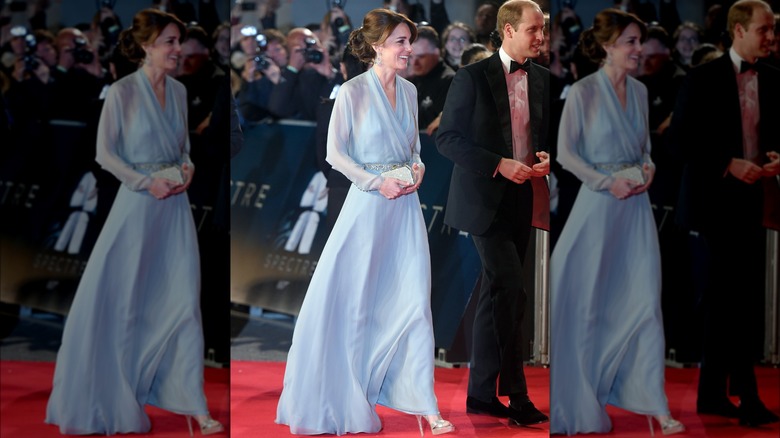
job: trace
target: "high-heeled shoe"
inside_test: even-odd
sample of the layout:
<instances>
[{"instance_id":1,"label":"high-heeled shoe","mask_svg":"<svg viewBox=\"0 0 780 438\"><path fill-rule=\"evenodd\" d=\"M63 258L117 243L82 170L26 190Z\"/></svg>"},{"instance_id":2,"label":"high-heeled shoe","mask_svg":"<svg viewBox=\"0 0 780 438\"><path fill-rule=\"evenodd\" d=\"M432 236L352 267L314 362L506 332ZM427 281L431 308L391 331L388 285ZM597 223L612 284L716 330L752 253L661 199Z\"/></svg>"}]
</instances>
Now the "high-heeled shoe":
<instances>
[{"instance_id":1,"label":"high-heeled shoe","mask_svg":"<svg viewBox=\"0 0 780 438\"><path fill-rule=\"evenodd\" d=\"M659 423L663 435L668 435L680 433L685 431L685 426L680 422L670 417L666 418L668 419L663 420L655 418ZM653 416L647 415L650 431L651 436L654 436L653 420Z\"/></svg>"},{"instance_id":2,"label":"high-heeled shoe","mask_svg":"<svg viewBox=\"0 0 780 438\"><path fill-rule=\"evenodd\" d=\"M209 416L205 416L205 419L201 420L194 416L186 415L190 436L194 436L191 421L194 418L200 429L202 435L209 435L218 433L224 431L224 426L220 423Z\"/></svg>"},{"instance_id":3,"label":"high-heeled shoe","mask_svg":"<svg viewBox=\"0 0 780 438\"><path fill-rule=\"evenodd\" d=\"M455 429L454 425L448 421L443 419L439 414L435 420L431 421L427 416L416 415L417 420L421 435L421 437L424 437L424 430L422 424L422 418L424 417L429 424L431 431L432 435L438 435L448 433L454 431Z\"/></svg>"}]
</instances>

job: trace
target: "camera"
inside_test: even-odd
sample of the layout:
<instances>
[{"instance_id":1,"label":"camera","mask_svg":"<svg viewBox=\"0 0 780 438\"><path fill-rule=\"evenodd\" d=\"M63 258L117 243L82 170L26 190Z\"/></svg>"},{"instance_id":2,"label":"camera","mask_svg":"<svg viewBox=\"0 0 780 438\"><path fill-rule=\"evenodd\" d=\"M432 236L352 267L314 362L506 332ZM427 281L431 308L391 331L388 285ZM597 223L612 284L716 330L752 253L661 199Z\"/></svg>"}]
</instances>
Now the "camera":
<instances>
[{"instance_id":1,"label":"camera","mask_svg":"<svg viewBox=\"0 0 780 438\"><path fill-rule=\"evenodd\" d=\"M266 69L271 66L271 62L265 54L267 47L267 41L266 37L262 34L258 34L256 37L257 46L256 50L256 54L253 59L256 64L256 70L262 71Z\"/></svg>"},{"instance_id":2,"label":"camera","mask_svg":"<svg viewBox=\"0 0 780 438\"><path fill-rule=\"evenodd\" d=\"M324 54L322 50L317 47L316 39L311 38L307 38L304 40L305 46L303 53L305 62L317 64L321 63L324 59Z\"/></svg>"},{"instance_id":3,"label":"camera","mask_svg":"<svg viewBox=\"0 0 780 438\"><path fill-rule=\"evenodd\" d=\"M94 59L94 55L87 47L87 40L81 37L74 38L74 47L72 52L73 56L75 62L81 64L88 64L92 63Z\"/></svg>"},{"instance_id":4,"label":"camera","mask_svg":"<svg viewBox=\"0 0 780 438\"><path fill-rule=\"evenodd\" d=\"M25 46L25 52L23 58L24 65L25 71L33 72L39 68L40 62L35 55L36 50L37 46L37 41L34 35L29 33L24 36Z\"/></svg>"},{"instance_id":5,"label":"camera","mask_svg":"<svg viewBox=\"0 0 780 438\"><path fill-rule=\"evenodd\" d=\"M100 26L101 31L105 39L105 45L108 47L114 47L118 42L121 29L117 21L114 17L107 17L101 21Z\"/></svg>"}]
</instances>

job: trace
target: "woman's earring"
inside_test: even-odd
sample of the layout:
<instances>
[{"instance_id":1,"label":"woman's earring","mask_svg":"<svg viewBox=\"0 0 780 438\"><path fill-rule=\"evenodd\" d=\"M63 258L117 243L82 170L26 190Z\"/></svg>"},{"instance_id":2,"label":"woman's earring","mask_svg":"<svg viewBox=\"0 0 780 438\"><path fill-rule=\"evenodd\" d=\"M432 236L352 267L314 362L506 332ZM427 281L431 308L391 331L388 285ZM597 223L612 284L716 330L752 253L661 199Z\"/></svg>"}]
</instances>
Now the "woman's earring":
<instances>
[{"instance_id":1,"label":"woman's earring","mask_svg":"<svg viewBox=\"0 0 780 438\"><path fill-rule=\"evenodd\" d=\"M612 58L610 53L607 53L606 62L607 65L612 65Z\"/></svg>"},{"instance_id":2,"label":"woman's earring","mask_svg":"<svg viewBox=\"0 0 780 438\"><path fill-rule=\"evenodd\" d=\"M377 65L381 65L382 64L381 59L381 52L377 52L377 56L375 60L375 64Z\"/></svg>"}]
</instances>

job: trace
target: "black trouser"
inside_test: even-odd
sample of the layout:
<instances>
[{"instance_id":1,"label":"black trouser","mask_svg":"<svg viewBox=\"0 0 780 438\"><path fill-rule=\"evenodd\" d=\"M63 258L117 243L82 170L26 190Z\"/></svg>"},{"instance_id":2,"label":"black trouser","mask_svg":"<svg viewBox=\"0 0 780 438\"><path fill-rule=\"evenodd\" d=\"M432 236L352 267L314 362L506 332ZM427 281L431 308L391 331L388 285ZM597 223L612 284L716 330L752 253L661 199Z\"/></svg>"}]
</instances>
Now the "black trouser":
<instances>
[{"instance_id":1,"label":"black trouser","mask_svg":"<svg viewBox=\"0 0 780 438\"><path fill-rule=\"evenodd\" d=\"M472 237L482 263L482 277L474 321L468 395L487 402L496 396L496 381L498 377L498 395L527 396L527 387L522 367L522 344L521 327L526 301L526 293L523 286L522 269L531 231L532 193L530 182L508 187L493 223L485 234Z\"/></svg>"},{"instance_id":2,"label":"black trouser","mask_svg":"<svg viewBox=\"0 0 780 438\"><path fill-rule=\"evenodd\" d=\"M698 393L698 399L701 404L722 399L729 395L740 396L743 400L757 397L758 393L754 367L756 361L761 355L763 345L765 253L766 231L758 226L743 226L710 230L702 233L709 255L707 281L701 304L701 308L704 324L704 334Z\"/></svg>"}]
</instances>

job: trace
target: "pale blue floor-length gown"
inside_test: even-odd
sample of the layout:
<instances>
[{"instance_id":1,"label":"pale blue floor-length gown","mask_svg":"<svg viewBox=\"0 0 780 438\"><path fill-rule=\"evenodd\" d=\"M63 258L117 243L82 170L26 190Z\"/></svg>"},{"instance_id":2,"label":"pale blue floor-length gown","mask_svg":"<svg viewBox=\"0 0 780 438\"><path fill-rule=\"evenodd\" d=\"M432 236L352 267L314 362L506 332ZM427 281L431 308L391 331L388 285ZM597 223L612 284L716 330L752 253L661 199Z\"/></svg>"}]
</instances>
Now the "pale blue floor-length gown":
<instances>
[{"instance_id":1,"label":"pale blue floor-length gown","mask_svg":"<svg viewBox=\"0 0 780 438\"><path fill-rule=\"evenodd\" d=\"M551 257L550 267L551 313L551 433L567 434L610 431L612 426L605 408L608 404L646 415L669 414L664 390L664 339L660 302L661 277L659 248L656 227L647 192L620 201L609 192L611 167L620 164L650 162L650 151L646 88L633 78L627 77L627 106L623 109L605 72L601 70L574 83L567 97L559 130L558 159L563 167L584 182Z\"/></svg>"},{"instance_id":2,"label":"pale blue floor-length gown","mask_svg":"<svg viewBox=\"0 0 780 438\"><path fill-rule=\"evenodd\" d=\"M338 92L329 126L328 161L353 182L339 216L324 248L298 316L284 376L284 387L278 404L276 423L288 424L293 434L338 434L379 431L382 426L375 409L377 403L410 414L429 415L439 413L433 390L434 346L430 305L430 260L427 235L417 192L390 201L379 193L380 171L364 164L419 163L420 142L417 127L416 90L412 84L400 77L396 78L396 110L385 96L375 71L371 70L345 83Z\"/></svg>"},{"instance_id":3,"label":"pale blue floor-length gown","mask_svg":"<svg viewBox=\"0 0 780 438\"><path fill-rule=\"evenodd\" d=\"M149 431L151 426L143 405L148 404L181 414L207 414L203 386L203 340L199 302L200 282L198 247L194 222L186 192L159 201L145 189L152 180L146 175L169 164L189 163L186 94L184 86L170 77L166 78L165 109L158 103L146 74L139 70L113 84L107 93L98 128L97 161L123 183L87 263L66 321L61 348L58 352L52 392L47 407L46 422L58 425L63 434L108 434ZM187 430L182 418L182 432Z\"/></svg>"}]
</instances>

